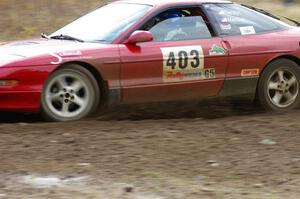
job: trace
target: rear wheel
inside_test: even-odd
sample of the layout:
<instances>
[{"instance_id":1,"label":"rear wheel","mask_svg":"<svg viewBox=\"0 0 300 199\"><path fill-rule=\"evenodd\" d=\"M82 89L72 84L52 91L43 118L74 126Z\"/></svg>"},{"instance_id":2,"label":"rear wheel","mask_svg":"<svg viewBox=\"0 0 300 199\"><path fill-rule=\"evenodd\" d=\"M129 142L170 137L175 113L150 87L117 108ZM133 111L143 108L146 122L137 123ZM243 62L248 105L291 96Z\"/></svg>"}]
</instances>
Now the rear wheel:
<instances>
[{"instance_id":1,"label":"rear wheel","mask_svg":"<svg viewBox=\"0 0 300 199\"><path fill-rule=\"evenodd\" d=\"M99 103L100 94L99 89L97 82L91 73L86 69L80 66L76 65L70 65L58 70L51 75L47 81L44 88L42 95L42 113L46 120L51 121L67 121L78 120L84 118L88 116L95 111Z\"/></svg>"},{"instance_id":2,"label":"rear wheel","mask_svg":"<svg viewBox=\"0 0 300 199\"><path fill-rule=\"evenodd\" d=\"M299 93L300 85L300 70L298 65L294 62L290 60L286 59L281 59L273 62L268 66L261 76L258 87L258 99L260 103L266 110L281 111L286 111L294 109L299 106L300 102L300 91Z\"/></svg>"}]
</instances>

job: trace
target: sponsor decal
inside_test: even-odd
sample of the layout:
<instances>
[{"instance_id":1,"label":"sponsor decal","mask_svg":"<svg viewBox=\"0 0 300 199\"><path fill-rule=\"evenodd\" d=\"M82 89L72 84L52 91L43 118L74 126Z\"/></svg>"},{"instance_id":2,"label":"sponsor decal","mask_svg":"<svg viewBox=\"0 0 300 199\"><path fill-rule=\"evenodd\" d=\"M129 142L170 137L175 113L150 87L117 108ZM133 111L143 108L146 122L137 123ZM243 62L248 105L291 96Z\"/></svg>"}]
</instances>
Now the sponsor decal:
<instances>
[{"instance_id":1,"label":"sponsor decal","mask_svg":"<svg viewBox=\"0 0 300 199\"><path fill-rule=\"evenodd\" d=\"M182 46L184 47L179 47L161 48L163 56L163 82L173 82L188 81L199 80L210 79L215 78L215 69L213 68L208 69L204 68L204 57L203 50L201 46Z\"/></svg>"},{"instance_id":2,"label":"sponsor decal","mask_svg":"<svg viewBox=\"0 0 300 199\"><path fill-rule=\"evenodd\" d=\"M243 77L247 77L258 76L260 71L260 69L256 69L258 68L254 69L243 69L241 72L241 76Z\"/></svg>"},{"instance_id":3,"label":"sponsor decal","mask_svg":"<svg viewBox=\"0 0 300 199\"><path fill-rule=\"evenodd\" d=\"M82 55L82 52L80 51L71 51L67 52L62 52L57 54L62 57L74 56L78 56Z\"/></svg>"},{"instance_id":4,"label":"sponsor decal","mask_svg":"<svg viewBox=\"0 0 300 199\"><path fill-rule=\"evenodd\" d=\"M244 27L240 27L240 31L242 35L249 35L256 34L255 28L252 26L248 26Z\"/></svg>"},{"instance_id":5,"label":"sponsor decal","mask_svg":"<svg viewBox=\"0 0 300 199\"><path fill-rule=\"evenodd\" d=\"M209 51L209 55L224 55L226 52L226 50L222 47L219 46L215 44L214 43Z\"/></svg>"},{"instance_id":6,"label":"sponsor decal","mask_svg":"<svg viewBox=\"0 0 300 199\"><path fill-rule=\"evenodd\" d=\"M231 30L232 28L231 24L227 23L222 23L224 24L220 24L221 31L222 30Z\"/></svg>"},{"instance_id":7,"label":"sponsor decal","mask_svg":"<svg viewBox=\"0 0 300 199\"><path fill-rule=\"evenodd\" d=\"M53 61L49 63L56 65L62 63L63 60L62 57L54 53L51 53L49 54L57 59L57 61Z\"/></svg>"},{"instance_id":8,"label":"sponsor decal","mask_svg":"<svg viewBox=\"0 0 300 199\"><path fill-rule=\"evenodd\" d=\"M167 73L165 78L165 82L175 82L179 81L196 80L213 79L215 78L215 69L213 68L209 68L211 69L202 69L197 72L187 72L189 71L181 72L169 72Z\"/></svg>"},{"instance_id":9,"label":"sponsor decal","mask_svg":"<svg viewBox=\"0 0 300 199\"><path fill-rule=\"evenodd\" d=\"M82 52L80 51L69 51L67 52L53 53L49 53L49 54L57 59L56 61L51 61L50 63L54 65L56 65L60 64L64 61L73 60L92 59L94 58L91 56L82 56Z\"/></svg>"},{"instance_id":10,"label":"sponsor decal","mask_svg":"<svg viewBox=\"0 0 300 199\"><path fill-rule=\"evenodd\" d=\"M229 21L227 17L223 17L225 18L222 18L221 22L224 23L228 23Z\"/></svg>"}]
</instances>

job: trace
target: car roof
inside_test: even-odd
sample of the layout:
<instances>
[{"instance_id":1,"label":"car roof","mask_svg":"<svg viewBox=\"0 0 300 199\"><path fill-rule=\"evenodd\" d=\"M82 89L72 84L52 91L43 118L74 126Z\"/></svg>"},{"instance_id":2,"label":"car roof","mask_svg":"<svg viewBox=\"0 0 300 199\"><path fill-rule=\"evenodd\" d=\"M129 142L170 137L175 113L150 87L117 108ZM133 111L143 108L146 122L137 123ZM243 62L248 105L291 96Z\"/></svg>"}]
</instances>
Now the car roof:
<instances>
[{"instance_id":1,"label":"car roof","mask_svg":"<svg viewBox=\"0 0 300 199\"><path fill-rule=\"evenodd\" d=\"M186 4L191 4L196 3L194 4L211 3L231 3L231 1L223 0L120 0L114 2L124 2L129 3L144 4L154 6L162 6L168 4L166 5Z\"/></svg>"}]
</instances>

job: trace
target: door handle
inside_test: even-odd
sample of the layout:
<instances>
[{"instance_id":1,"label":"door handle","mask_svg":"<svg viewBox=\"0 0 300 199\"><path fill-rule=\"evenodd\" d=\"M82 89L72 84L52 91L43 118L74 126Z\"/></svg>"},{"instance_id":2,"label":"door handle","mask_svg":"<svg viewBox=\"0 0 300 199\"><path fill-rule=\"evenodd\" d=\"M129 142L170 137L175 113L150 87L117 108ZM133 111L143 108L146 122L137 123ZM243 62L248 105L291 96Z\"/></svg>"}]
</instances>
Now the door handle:
<instances>
[{"instance_id":1,"label":"door handle","mask_svg":"<svg viewBox=\"0 0 300 199\"><path fill-rule=\"evenodd\" d=\"M230 42L226 40L223 40L222 43L223 46L228 53L231 49L232 48Z\"/></svg>"}]
</instances>

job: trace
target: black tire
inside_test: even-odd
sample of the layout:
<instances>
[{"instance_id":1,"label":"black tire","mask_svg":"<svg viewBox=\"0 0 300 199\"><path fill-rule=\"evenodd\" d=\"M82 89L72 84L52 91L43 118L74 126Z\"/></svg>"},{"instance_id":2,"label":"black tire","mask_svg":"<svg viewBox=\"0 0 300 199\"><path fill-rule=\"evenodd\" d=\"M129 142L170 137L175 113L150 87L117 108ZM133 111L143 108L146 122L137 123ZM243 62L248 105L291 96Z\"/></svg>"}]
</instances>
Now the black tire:
<instances>
[{"instance_id":1,"label":"black tire","mask_svg":"<svg viewBox=\"0 0 300 199\"><path fill-rule=\"evenodd\" d=\"M69 64L59 69L50 75L44 86L41 99L41 112L44 118L48 121L61 122L79 120L85 118L89 116L97 110L99 105L100 99L100 91L99 86L95 78L88 70L83 67L79 65L73 64Z\"/></svg>"},{"instance_id":2,"label":"black tire","mask_svg":"<svg viewBox=\"0 0 300 199\"><path fill-rule=\"evenodd\" d=\"M300 91L299 93L300 85L300 70L299 65L291 60L287 59L279 59L270 63L266 68L261 75L258 85L257 92L257 99L259 103L265 110L272 111L287 111L292 110L299 107L300 101Z\"/></svg>"}]
</instances>

